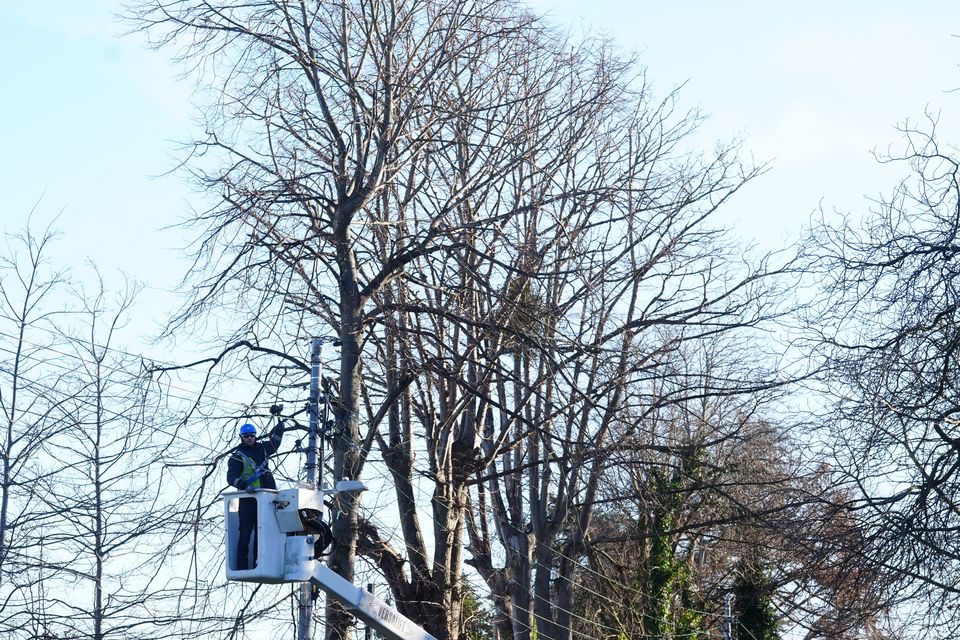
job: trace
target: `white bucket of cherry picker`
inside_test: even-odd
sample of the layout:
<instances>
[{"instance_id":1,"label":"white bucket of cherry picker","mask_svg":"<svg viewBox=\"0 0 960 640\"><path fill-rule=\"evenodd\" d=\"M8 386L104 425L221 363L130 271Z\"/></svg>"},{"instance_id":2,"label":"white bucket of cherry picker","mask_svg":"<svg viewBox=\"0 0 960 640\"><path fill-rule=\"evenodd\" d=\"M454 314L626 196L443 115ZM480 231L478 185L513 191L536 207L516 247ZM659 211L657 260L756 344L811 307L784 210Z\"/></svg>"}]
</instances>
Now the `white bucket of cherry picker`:
<instances>
[{"instance_id":1,"label":"white bucket of cherry picker","mask_svg":"<svg viewBox=\"0 0 960 640\"><path fill-rule=\"evenodd\" d=\"M253 493L243 492L224 493L226 560L226 578L230 580L265 583L300 582L308 580L315 566L314 551L315 536L311 534L311 522L320 519L323 505L321 493L312 489L298 487L279 491L260 489ZM240 568L238 555L240 510L255 510L254 536L248 541L247 566Z\"/></svg>"},{"instance_id":2,"label":"white bucket of cherry picker","mask_svg":"<svg viewBox=\"0 0 960 640\"><path fill-rule=\"evenodd\" d=\"M283 582L284 548L284 537L279 528L274 512L273 502L277 493L272 490L260 489L255 492L233 492L224 494L226 557L226 576L228 580L234 580L258 582ZM253 535L245 542L249 545L246 553L247 565L241 568L238 551L240 532L240 511L253 511L250 516L253 520Z\"/></svg>"}]
</instances>

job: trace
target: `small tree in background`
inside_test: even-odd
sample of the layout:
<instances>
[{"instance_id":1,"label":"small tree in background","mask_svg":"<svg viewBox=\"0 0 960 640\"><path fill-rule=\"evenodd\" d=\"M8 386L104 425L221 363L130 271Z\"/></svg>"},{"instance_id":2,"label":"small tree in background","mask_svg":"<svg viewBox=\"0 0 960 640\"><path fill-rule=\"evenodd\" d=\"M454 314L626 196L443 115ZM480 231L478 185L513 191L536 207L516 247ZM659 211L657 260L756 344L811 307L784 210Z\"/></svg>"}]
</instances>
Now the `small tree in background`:
<instances>
[{"instance_id":1,"label":"small tree in background","mask_svg":"<svg viewBox=\"0 0 960 640\"><path fill-rule=\"evenodd\" d=\"M751 560L741 559L736 566L733 590L737 620L738 638L746 640L780 640L778 629L778 617L773 605L772 598L774 586L766 574L762 564Z\"/></svg>"},{"instance_id":2,"label":"small tree in background","mask_svg":"<svg viewBox=\"0 0 960 640\"><path fill-rule=\"evenodd\" d=\"M25 632L41 635L49 632L47 599L57 597L56 589L50 588L49 580L64 568L50 561L45 538L59 517L57 508L37 498L38 483L62 470L62 464L48 455L48 441L63 426L56 420L58 401L64 397L56 390L75 363L61 363L50 357L50 349L57 350L63 346L52 324L54 317L62 312L62 298L67 280L65 273L50 264L49 252L56 235L50 226L39 233L28 227L17 235L9 235L0 260L0 440L0 633Z\"/></svg>"}]
</instances>

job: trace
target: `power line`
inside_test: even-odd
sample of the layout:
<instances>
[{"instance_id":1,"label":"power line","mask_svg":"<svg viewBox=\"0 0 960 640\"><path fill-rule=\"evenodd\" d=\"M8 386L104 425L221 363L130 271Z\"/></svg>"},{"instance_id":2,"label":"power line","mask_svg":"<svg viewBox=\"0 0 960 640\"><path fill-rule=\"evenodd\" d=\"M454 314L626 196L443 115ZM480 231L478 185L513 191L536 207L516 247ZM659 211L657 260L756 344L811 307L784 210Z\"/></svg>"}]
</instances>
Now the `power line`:
<instances>
[{"instance_id":1,"label":"power line","mask_svg":"<svg viewBox=\"0 0 960 640\"><path fill-rule=\"evenodd\" d=\"M215 453L221 453L222 451L185 437L179 433L172 433L155 424L140 423L145 427L168 436L185 442L196 447ZM130 420L130 415L116 411L104 406L99 405L91 399L85 396L71 396L66 399L78 400L82 404L99 408L106 414L119 419ZM35 387L53 394L59 394L63 391L29 378L24 378L30 387ZM40 419L48 418L48 414L29 409L20 408L18 412ZM141 415L136 412L136 416Z\"/></svg>"},{"instance_id":2,"label":"power line","mask_svg":"<svg viewBox=\"0 0 960 640\"><path fill-rule=\"evenodd\" d=\"M66 358L75 360L87 365L97 365L95 361L77 353L72 353L47 345L43 345L13 336L0 331L0 336L10 338L40 349ZM20 352L20 358L64 370L68 372L73 370L66 365L60 364L56 361L42 358L37 354ZM247 408L254 406L214 396L206 396L221 403ZM163 383L163 387L184 392L191 393L190 389L169 383ZM195 396L187 397L167 393L168 397L191 402L195 400ZM11 355L17 355L16 350L11 347L0 348ZM132 383L114 381L114 384L119 384L135 388ZM129 356L123 351L117 352Z\"/></svg>"},{"instance_id":3,"label":"power line","mask_svg":"<svg viewBox=\"0 0 960 640\"><path fill-rule=\"evenodd\" d=\"M41 344L19 336L0 331L0 337L5 337L18 342L65 357L75 359L86 364L97 364L92 359L88 359L83 355L76 353L72 353L55 348L50 345ZM205 393L205 397L220 403L244 408L248 414L252 408L265 408L270 405L255 403L243 403ZM136 359L142 361L159 362L155 360L145 358L140 354L134 354L124 350L104 345L99 345L91 341L83 341L84 345L91 344L97 348ZM192 394L192 390L166 381L163 387ZM40 326L34 327L57 337L65 337L52 329ZM161 362L171 368L178 367L175 363ZM183 400L193 400L184 397L170 394L176 399ZM36 356L21 353L21 357L28 357L37 360ZM8 353L15 355L16 351L8 348ZM178 371L188 371L191 369L181 368Z\"/></svg>"}]
</instances>

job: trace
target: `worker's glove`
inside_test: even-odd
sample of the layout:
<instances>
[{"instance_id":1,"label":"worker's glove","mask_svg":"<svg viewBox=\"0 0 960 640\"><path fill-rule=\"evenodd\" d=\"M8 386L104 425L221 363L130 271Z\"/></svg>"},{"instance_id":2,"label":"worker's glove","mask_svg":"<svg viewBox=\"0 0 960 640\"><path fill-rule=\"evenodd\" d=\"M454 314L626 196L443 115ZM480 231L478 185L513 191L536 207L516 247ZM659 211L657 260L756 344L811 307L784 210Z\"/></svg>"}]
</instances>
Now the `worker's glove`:
<instances>
[{"instance_id":1,"label":"worker's glove","mask_svg":"<svg viewBox=\"0 0 960 640\"><path fill-rule=\"evenodd\" d=\"M235 485L238 490L244 490L247 486L247 481L243 479L240 479L236 480Z\"/></svg>"},{"instance_id":2,"label":"worker's glove","mask_svg":"<svg viewBox=\"0 0 960 640\"><path fill-rule=\"evenodd\" d=\"M271 405L269 410L270 414L276 416L281 414L283 410L283 404L275 404Z\"/></svg>"}]
</instances>

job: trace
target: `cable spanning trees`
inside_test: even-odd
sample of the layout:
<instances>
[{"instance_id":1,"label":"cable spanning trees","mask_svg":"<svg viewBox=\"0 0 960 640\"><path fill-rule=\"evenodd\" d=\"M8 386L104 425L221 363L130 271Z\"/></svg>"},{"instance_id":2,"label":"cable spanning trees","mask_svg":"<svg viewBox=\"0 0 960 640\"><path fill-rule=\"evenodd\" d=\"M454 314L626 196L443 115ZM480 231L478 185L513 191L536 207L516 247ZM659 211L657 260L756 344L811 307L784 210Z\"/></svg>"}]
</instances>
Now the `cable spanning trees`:
<instances>
[{"instance_id":1,"label":"cable spanning trees","mask_svg":"<svg viewBox=\"0 0 960 640\"><path fill-rule=\"evenodd\" d=\"M187 166L216 203L193 220L198 235L192 297L171 327L219 326L221 343L295 355L312 334L339 337L338 416L331 471L336 478L361 478L374 464L389 470L400 533L385 532L351 497L341 501L332 527L339 543L329 562L343 576L354 579L357 553L376 566L389 583L399 609L442 639L462 637L467 561L485 581L496 603L500 636L569 638L573 632L578 573L588 553L596 505L608 484L624 480L624 450L652 456L643 463L648 480L667 490L677 469L689 474L682 452L729 438L732 427L697 404L774 389L780 380L760 359L710 376L710 360L692 358L706 342L746 342L778 314L772 270L764 260L750 265L712 223L713 214L760 170L740 163L733 148L702 156L685 150L697 116L674 112L672 100L655 101L634 63L596 43L570 43L512 2L439 0L296 2L141 2L135 18L158 46L174 50L202 82L207 132ZM325 615L328 638L348 637L352 622L332 606ZM657 522L661 537L670 535L672 523ZM685 425L700 415L695 437Z\"/></svg>"},{"instance_id":2,"label":"cable spanning trees","mask_svg":"<svg viewBox=\"0 0 960 640\"><path fill-rule=\"evenodd\" d=\"M829 400L824 417L837 462L834 473L848 489L849 515L864 530L853 559L873 578L880 597L889 605L910 602L900 610L923 626L926 637L954 637L960 628L956 614L958 569L956 537L960 523L956 503L960 464L958 432L958 286L957 239L960 228L960 194L957 153L937 139L935 122L930 120L926 127L904 126L905 151L880 160L909 168L909 175L888 198L877 199L868 215L834 226L823 220L807 243L808 270L823 278L815 319L809 323L815 351L823 365L822 391Z\"/></svg>"}]
</instances>

